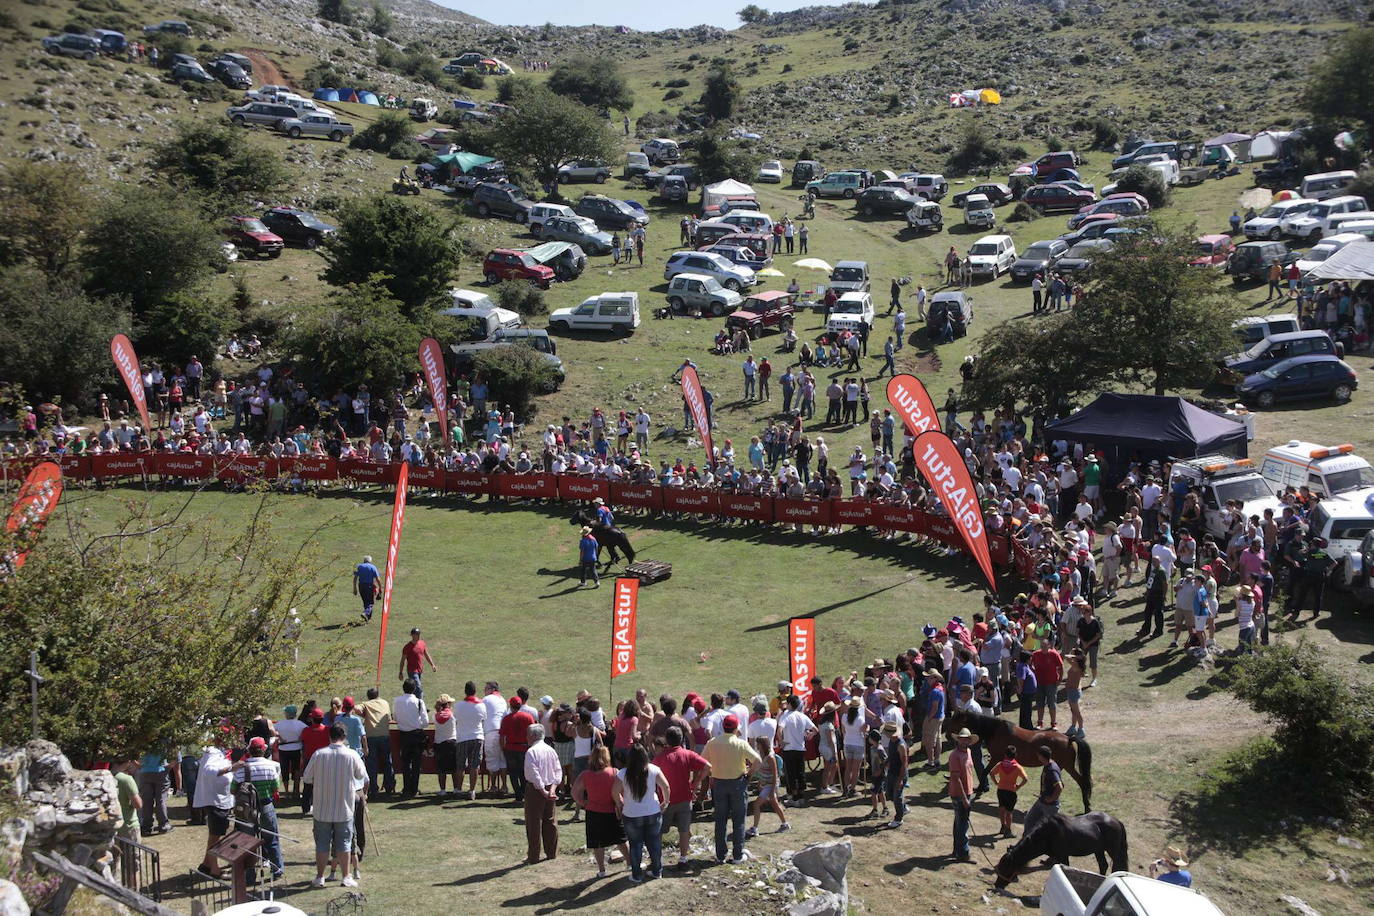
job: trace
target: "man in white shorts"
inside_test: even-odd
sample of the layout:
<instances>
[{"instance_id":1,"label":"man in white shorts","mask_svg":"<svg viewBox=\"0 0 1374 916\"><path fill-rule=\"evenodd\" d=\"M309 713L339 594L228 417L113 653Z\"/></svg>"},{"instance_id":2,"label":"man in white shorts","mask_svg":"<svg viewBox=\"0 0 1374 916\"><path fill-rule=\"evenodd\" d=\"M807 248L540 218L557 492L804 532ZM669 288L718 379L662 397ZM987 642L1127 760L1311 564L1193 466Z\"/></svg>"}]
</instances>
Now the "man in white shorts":
<instances>
[{"instance_id":1,"label":"man in white shorts","mask_svg":"<svg viewBox=\"0 0 1374 916\"><path fill-rule=\"evenodd\" d=\"M499 796L506 795L506 765L504 753L501 747L499 730L501 722L509 708L508 700L501 694L498 681L488 681L485 686L482 703L486 711L485 719L483 723L483 756L486 767L494 782L493 791Z\"/></svg>"}]
</instances>

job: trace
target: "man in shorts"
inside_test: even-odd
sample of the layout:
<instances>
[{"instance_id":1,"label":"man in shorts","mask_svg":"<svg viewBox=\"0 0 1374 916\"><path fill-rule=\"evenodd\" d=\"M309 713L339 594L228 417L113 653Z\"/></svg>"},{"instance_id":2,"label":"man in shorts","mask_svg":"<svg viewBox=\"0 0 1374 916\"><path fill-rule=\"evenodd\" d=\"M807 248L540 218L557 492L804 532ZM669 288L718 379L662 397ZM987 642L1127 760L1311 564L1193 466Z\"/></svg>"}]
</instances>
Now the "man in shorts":
<instances>
[{"instance_id":1,"label":"man in shorts","mask_svg":"<svg viewBox=\"0 0 1374 916\"><path fill-rule=\"evenodd\" d=\"M653 764L662 771L669 784L669 799L662 816L662 832L665 836L672 827L677 827L679 852L678 867L685 867L689 862L692 811L692 800L698 793L703 781L710 775L710 766L705 758L684 746L685 736L677 726L670 726L664 734L666 749L653 758Z\"/></svg>"},{"instance_id":2,"label":"man in shorts","mask_svg":"<svg viewBox=\"0 0 1374 916\"><path fill-rule=\"evenodd\" d=\"M347 733L342 723L336 721L329 729L330 744L312 755L306 767L303 780L313 787L313 832L315 843L317 874L312 883L313 888L325 887L325 868L327 864L343 873L342 885L346 887L358 886L352 859L355 805L364 794L367 783L366 767L361 757L346 743Z\"/></svg>"},{"instance_id":3,"label":"man in shorts","mask_svg":"<svg viewBox=\"0 0 1374 916\"><path fill-rule=\"evenodd\" d=\"M482 703L485 709L485 717L483 725L483 756L487 770L492 777L494 793L499 797L506 793L506 764L503 750L501 746L500 725L509 707L508 701L500 691L499 682L489 680L485 685Z\"/></svg>"},{"instance_id":4,"label":"man in shorts","mask_svg":"<svg viewBox=\"0 0 1374 916\"><path fill-rule=\"evenodd\" d=\"M1032 654L1030 664L1036 676L1037 686L1036 698L1037 728L1043 728L1045 712L1048 706L1051 731L1057 727L1057 691L1064 674L1064 666L1062 657L1058 651L1052 648L1048 640L1041 640L1039 649Z\"/></svg>"},{"instance_id":5,"label":"man in shorts","mask_svg":"<svg viewBox=\"0 0 1374 916\"><path fill-rule=\"evenodd\" d=\"M485 704L476 697L476 685L470 681L465 683L465 697L455 705L453 713L456 720L457 754L454 791L461 791L461 782L464 771L469 779L468 800L475 800L479 769L482 761L485 735L484 729L487 712Z\"/></svg>"}]
</instances>

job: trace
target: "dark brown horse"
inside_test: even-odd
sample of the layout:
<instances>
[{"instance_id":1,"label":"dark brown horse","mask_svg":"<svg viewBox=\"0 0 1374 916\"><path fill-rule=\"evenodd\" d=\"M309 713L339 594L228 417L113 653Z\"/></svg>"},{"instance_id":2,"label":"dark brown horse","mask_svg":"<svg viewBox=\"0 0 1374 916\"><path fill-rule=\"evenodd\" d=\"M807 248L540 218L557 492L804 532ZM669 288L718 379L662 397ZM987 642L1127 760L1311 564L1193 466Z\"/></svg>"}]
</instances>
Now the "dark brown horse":
<instances>
[{"instance_id":1,"label":"dark brown horse","mask_svg":"<svg viewBox=\"0 0 1374 916\"><path fill-rule=\"evenodd\" d=\"M1076 817L1056 813L1048 816L1027 833L1002 856L995 867L996 878L995 887L1001 889L1009 885L1030 862L1040 856L1047 856L1053 863L1068 866L1070 856L1096 856L1100 874L1108 874L1107 856L1111 858L1111 871L1128 871L1126 829L1119 820L1103 812L1096 812Z\"/></svg>"},{"instance_id":2,"label":"dark brown horse","mask_svg":"<svg viewBox=\"0 0 1374 916\"><path fill-rule=\"evenodd\" d=\"M1051 759L1077 782L1081 790L1085 813L1091 811L1092 778L1091 774L1092 754L1090 746L1085 740L1054 731L1039 731L1023 729L1002 718L975 713L958 711L945 718L945 729L951 733L966 727L979 737L990 757L989 766L1003 759L1006 748L1012 745L1017 749L1017 760L1026 768L1042 766L1037 747L1046 746L1051 750Z\"/></svg>"}]
</instances>

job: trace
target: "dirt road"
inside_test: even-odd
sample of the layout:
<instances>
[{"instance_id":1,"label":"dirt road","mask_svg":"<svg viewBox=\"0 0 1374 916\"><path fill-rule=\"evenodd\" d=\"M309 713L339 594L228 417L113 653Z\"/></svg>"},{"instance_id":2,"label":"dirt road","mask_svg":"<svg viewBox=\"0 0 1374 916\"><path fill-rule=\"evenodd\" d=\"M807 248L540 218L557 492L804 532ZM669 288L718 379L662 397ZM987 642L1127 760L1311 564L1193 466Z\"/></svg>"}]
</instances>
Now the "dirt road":
<instances>
[{"instance_id":1,"label":"dirt road","mask_svg":"<svg viewBox=\"0 0 1374 916\"><path fill-rule=\"evenodd\" d=\"M253 80L256 85L283 85L295 89L295 84L267 55L263 50L252 48L243 48L238 51L252 60L253 68Z\"/></svg>"}]
</instances>

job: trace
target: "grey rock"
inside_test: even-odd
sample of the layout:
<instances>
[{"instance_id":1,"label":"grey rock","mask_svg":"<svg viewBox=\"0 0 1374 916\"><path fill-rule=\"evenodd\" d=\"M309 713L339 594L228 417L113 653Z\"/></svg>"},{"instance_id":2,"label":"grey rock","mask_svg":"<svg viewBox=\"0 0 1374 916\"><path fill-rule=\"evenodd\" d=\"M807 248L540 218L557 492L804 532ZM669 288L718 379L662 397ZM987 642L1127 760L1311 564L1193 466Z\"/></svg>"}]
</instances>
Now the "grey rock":
<instances>
[{"instance_id":1,"label":"grey rock","mask_svg":"<svg viewBox=\"0 0 1374 916\"><path fill-rule=\"evenodd\" d=\"M1280 896L1279 900L1287 905L1291 911L1296 913L1300 916L1321 916L1320 912L1301 899L1293 895L1286 894Z\"/></svg>"},{"instance_id":2,"label":"grey rock","mask_svg":"<svg viewBox=\"0 0 1374 916\"><path fill-rule=\"evenodd\" d=\"M31 910L17 885L8 880L0 879L0 916L29 916Z\"/></svg>"},{"instance_id":3,"label":"grey rock","mask_svg":"<svg viewBox=\"0 0 1374 916\"><path fill-rule=\"evenodd\" d=\"M847 901L846 897L836 893L827 892L789 905L784 912L789 916L845 916L847 909Z\"/></svg>"},{"instance_id":4,"label":"grey rock","mask_svg":"<svg viewBox=\"0 0 1374 916\"><path fill-rule=\"evenodd\" d=\"M793 866L804 874L817 878L825 890L847 896L847 869L853 855L852 841L846 839L810 845L797 852L793 857Z\"/></svg>"}]
</instances>

